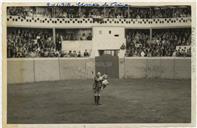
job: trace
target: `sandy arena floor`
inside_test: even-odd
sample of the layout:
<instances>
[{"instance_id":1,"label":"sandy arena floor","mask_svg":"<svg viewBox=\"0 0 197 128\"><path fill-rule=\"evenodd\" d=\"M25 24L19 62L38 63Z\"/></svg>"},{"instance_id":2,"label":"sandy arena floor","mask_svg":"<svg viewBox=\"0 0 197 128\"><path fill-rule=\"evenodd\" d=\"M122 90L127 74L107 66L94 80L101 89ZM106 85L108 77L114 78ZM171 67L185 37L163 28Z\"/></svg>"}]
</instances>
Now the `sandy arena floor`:
<instances>
[{"instance_id":1,"label":"sandy arena floor","mask_svg":"<svg viewBox=\"0 0 197 128\"><path fill-rule=\"evenodd\" d=\"M31 123L103 123L189 123L191 120L191 80L172 80L150 79L130 79L128 80L110 80L111 84L103 91L101 99L102 105L98 106L94 105L92 86L93 80L76 80L45 82L8 85L8 123L20 123L24 124Z\"/></svg>"}]
</instances>

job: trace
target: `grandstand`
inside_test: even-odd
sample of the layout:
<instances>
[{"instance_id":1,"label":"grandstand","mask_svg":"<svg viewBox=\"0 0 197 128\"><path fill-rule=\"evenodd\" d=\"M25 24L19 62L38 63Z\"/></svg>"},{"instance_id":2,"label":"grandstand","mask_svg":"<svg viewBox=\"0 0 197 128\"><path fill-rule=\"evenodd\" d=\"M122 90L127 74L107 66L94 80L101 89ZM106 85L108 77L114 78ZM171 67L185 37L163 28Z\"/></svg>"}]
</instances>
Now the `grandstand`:
<instances>
[{"instance_id":1,"label":"grandstand","mask_svg":"<svg viewBox=\"0 0 197 128\"><path fill-rule=\"evenodd\" d=\"M111 7L57 6L7 6L7 68L8 98L8 122L13 123L87 123L107 123L108 118L112 123L154 123L191 123L191 79L192 35L191 26L192 22L190 5L181 5L139 6L134 6L130 5L126 7ZM66 106L67 112L72 111L72 107L78 110L78 106L74 103L69 101L73 98L80 102L79 107L83 107L83 96L87 98L90 92L84 91L82 96L79 91L80 89L85 90L91 85L96 72L108 74L109 78L114 85L108 93L105 100L110 103L101 108L110 111L103 120L95 119L89 111L90 102L84 105L86 118L76 117L78 111L64 120L61 118L52 114L46 114L46 120L44 119L39 121L37 118L29 119L34 113L27 112L27 118L21 113L12 107L15 103L22 108L31 108L32 103L27 103L23 106L21 101L13 100L23 94L34 99L34 104L42 102L41 98L39 102L36 101L37 97L33 95L40 91L39 97L46 96L43 88L47 87L46 93L50 93L54 90L57 96L63 97L67 100L69 105L58 102L61 105ZM128 107L137 104L138 99L131 96L128 91L129 90L137 96L144 102L142 94L146 94L146 90L142 88L147 88L147 99L153 103L158 102L158 104L164 102L164 106L170 103L171 96L176 100L179 108L174 104L168 108L163 110L162 106L157 107L160 115L155 116L156 112L145 112L146 117L135 117L132 114L133 121L125 114L137 110L136 114L142 115L136 108ZM115 103L111 97L121 94L120 106L122 103L125 108L123 115L115 110L122 108L118 105L109 105ZM163 113L170 113L168 109L178 111L182 106L182 116L176 113L176 112L169 117ZM157 88L152 90L156 94L158 99L150 100L154 97L151 92L151 88ZM113 115L113 110L123 118L120 120ZM79 100L72 94L79 94L80 96ZM160 97L160 94L164 94L169 92L169 95ZM136 100L136 104L132 101L127 103L132 98ZM45 105L51 105L48 101L51 97L50 96ZM64 96L61 90L67 90ZM152 120L146 114L151 114ZM182 78L185 82L179 82ZM49 112L54 110L47 108ZM58 113L55 109L54 113L58 115ZM164 84L166 88L162 91ZM178 99L183 96L187 98ZM32 93L28 88L33 89ZM70 93L67 88L71 90L71 97ZM102 116L96 113L101 119ZM177 95L172 94L177 91ZM143 108L147 105L143 103ZM36 108L35 113L39 113ZM180 83L181 88L177 87ZM79 90L76 89L80 84ZM62 103L64 99L60 98ZM23 88L21 93L20 87ZM128 86L131 82L132 86ZM175 85L172 88L171 84ZM53 86L58 84L58 87ZM14 89L18 90L15 93ZM186 90L185 94L183 90ZM94 111L95 109L90 107Z\"/></svg>"},{"instance_id":2,"label":"grandstand","mask_svg":"<svg viewBox=\"0 0 197 128\"><path fill-rule=\"evenodd\" d=\"M90 64L96 65L83 71L89 74L81 78L91 78L91 71L94 75L94 72L100 70L115 78L125 78L130 77L130 73L126 74L127 65L121 63L126 63L131 59L136 60L129 57L147 57L141 60L151 59L151 57L162 57L163 59L158 58L158 63L154 65L160 65L161 61L166 58L172 65L176 65L176 60L181 58L173 59L175 57L188 57L182 60L190 66L191 48L191 6L164 6L138 7L134 6L122 7L56 7L8 7L7 12L7 58L32 58L33 62L31 65L35 65L38 58L44 58L48 57L57 58L84 58L83 60L85 64L80 64L86 66ZM58 70L62 71L61 63L59 59L57 63L60 63L57 68ZM60 71L56 80L61 80L63 76L62 77ZM35 77L26 81L37 81ZM160 72L165 72L161 66L157 66L160 68ZM174 71L173 78L179 78ZM142 76L146 76L147 70L145 70ZM159 73L158 77L162 77L164 74ZM111 55L105 59L104 55ZM80 68L78 72L84 73ZM187 77L190 78L189 71ZM52 62L49 61L49 67ZM33 76L36 76L35 70ZM77 74L73 74L74 76L78 76ZM12 81L13 77L9 79ZM173 77L165 76L169 78Z\"/></svg>"}]
</instances>

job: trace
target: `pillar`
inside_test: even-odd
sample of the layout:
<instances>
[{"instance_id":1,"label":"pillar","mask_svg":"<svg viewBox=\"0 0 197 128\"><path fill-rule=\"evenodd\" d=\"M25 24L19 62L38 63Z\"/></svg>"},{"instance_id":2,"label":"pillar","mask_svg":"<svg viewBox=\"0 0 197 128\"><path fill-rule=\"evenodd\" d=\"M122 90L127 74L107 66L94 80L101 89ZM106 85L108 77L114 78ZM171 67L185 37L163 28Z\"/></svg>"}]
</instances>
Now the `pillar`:
<instances>
[{"instance_id":1,"label":"pillar","mask_svg":"<svg viewBox=\"0 0 197 128\"><path fill-rule=\"evenodd\" d=\"M53 43L56 44L56 32L54 27L53 30Z\"/></svg>"},{"instance_id":2,"label":"pillar","mask_svg":"<svg viewBox=\"0 0 197 128\"><path fill-rule=\"evenodd\" d=\"M149 37L150 35L150 40L152 40L152 28L150 28L150 34Z\"/></svg>"}]
</instances>

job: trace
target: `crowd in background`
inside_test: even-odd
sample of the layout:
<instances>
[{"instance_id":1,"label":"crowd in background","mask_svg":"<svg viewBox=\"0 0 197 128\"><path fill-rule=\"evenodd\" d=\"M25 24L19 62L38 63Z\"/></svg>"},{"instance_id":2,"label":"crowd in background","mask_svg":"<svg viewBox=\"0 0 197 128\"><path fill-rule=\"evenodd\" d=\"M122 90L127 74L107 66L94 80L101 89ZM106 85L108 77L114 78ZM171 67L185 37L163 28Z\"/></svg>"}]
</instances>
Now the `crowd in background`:
<instances>
[{"instance_id":1,"label":"crowd in background","mask_svg":"<svg viewBox=\"0 0 197 128\"><path fill-rule=\"evenodd\" d=\"M56 40L54 41L53 39L52 30L46 29L24 29L26 28L20 29L12 28L8 28L7 37L7 57L10 58L30 57L86 57L90 56L90 55L89 51L85 50L82 54L81 51L62 51L61 47L62 43L62 39L61 35L56 34Z\"/></svg>"},{"instance_id":2,"label":"crowd in background","mask_svg":"<svg viewBox=\"0 0 197 128\"><path fill-rule=\"evenodd\" d=\"M44 17L53 18L51 17L58 18L136 18L134 19L143 18L168 18L187 17L191 17L191 7L189 6L156 6L150 7L146 6L138 7L133 6L127 7L76 7L78 6L73 7L69 7L63 6L65 7L8 7L7 11L8 15L15 15L23 17Z\"/></svg>"},{"instance_id":3,"label":"crowd in background","mask_svg":"<svg viewBox=\"0 0 197 128\"><path fill-rule=\"evenodd\" d=\"M139 56L143 57L168 56L178 56L191 57L191 28L182 28L178 29L152 29L152 37L149 30L137 29L130 29L126 30L126 51L125 56ZM58 30L55 36L55 40L54 42L52 31L51 29L16 28L8 28L7 37L7 54L8 58L29 57L86 57L90 56L90 51L86 50L85 51L77 50L79 51L74 50L62 51L62 46L63 36ZM89 34L89 30L85 30L84 34L85 33ZM81 34L84 32L79 30Z\"/></svg>"},{"instance_id":4,"label":"crowd in background","mask_svg":"<svg viewBox=\"0 0 197 128\"><path fill-rule=\"evenodd\" d=\"M56 30L57 36L60 36L61 34L62 40L92 40L92 30L90 29L58 29Z\"/></svg>"},{"instance_id":5,"label":"crowd in background","mask_svg":"<svg viewBox=\"0 0 197 128\"><path fill-rule=\"evenodd\" d=\"M145 56L149 57L160 56L181 56L190 57L191 55L191 47L188 49L185 48L187 47L182 48L182 46L192 46L191 45L191 29L187 29L185 28L183 29L163 29L153 30L152 35L152 39L150 39L150 34L148 30L128 30L126 36L127 43L126 48L126 56L140 56L145 57ZM179 49L176 49L177 46L181 46Z\"/></svg>"}]
</instances>

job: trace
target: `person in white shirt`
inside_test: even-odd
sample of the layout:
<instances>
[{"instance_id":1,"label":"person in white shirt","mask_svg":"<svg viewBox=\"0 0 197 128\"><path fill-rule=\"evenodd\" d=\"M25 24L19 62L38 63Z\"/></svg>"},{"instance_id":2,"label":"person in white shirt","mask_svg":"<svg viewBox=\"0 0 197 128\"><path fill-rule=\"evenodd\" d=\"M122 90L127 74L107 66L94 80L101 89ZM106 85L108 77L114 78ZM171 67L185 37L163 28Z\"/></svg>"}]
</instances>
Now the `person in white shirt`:
<instances>
[{"instance_id":1,"label":"person in white shirt","mask_svg":"<svg viewBox=\"0 0 197 128\"><path fill-rule=\"evenodd\" d=\"M144 57L145 55L144 51L142 50L140 55L142 56L140 57Z\"/></svg>"}]
</instances>

